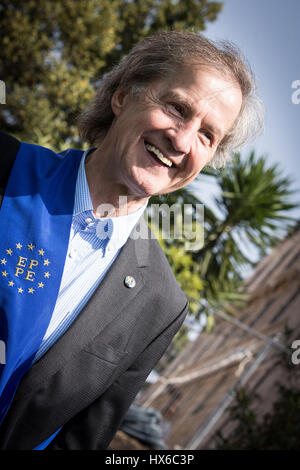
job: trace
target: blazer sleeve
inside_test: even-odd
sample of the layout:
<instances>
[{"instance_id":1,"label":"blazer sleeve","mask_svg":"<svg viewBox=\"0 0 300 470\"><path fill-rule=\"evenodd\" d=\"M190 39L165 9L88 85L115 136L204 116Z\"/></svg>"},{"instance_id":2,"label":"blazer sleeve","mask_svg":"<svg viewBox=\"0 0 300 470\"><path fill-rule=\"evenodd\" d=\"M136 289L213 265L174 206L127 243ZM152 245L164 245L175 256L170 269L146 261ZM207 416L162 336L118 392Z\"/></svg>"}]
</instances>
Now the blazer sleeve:
<instances>
[{"instance_id":1,"label":"blazer sleeve","mask_svg":"<svg viewBox=\"0 0 300 470\"><path fill-rule=\"evenodd\" d=\"M110 387L105 393L89 406L73 418L66 424L47 448L47 450L106 450L124 418L127 411L151 371L155 366L168 347L172 339L181 326L188 312L188 304L186 304L182 311L178 314L174 321L151 342L143 351L136 360Z\"/></svg>"}]
</instances>

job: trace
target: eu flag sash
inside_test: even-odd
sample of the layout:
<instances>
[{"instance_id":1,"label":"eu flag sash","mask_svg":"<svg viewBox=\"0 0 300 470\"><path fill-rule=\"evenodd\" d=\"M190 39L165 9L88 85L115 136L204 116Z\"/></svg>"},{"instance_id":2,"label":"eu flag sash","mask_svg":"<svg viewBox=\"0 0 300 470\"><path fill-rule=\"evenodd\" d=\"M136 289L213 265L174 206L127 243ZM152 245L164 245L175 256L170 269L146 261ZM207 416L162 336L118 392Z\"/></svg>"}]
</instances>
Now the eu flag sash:
<instances>
[{"instance_id":1,"label":"eu flag sash","mask_svg":"<svg viewBox=\"0 0 300 470\"><path fill-rule=\"evenodd\" d=\"M73 149L57 154L48 149L34 145L21 143L7 186L0 213L0 340L5 346L5 359L0 365L0 423L2 422L20 381L31 365L49 324L58 294L66 256L72 219L76 181L79 166L83 151Z\"/></svg>"}]
</instances>

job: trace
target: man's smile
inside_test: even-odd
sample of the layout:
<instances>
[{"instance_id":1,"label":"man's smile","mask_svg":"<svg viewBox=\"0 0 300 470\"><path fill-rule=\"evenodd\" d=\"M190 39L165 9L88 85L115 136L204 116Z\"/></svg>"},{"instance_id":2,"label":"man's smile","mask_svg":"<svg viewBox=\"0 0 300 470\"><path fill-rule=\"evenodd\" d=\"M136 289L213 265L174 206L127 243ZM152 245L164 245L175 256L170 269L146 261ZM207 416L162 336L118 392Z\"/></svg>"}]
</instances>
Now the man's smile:
<instances>
[{"instance_id":1,"label":"man's smile","mask_svg":"<svg viewBox=\"0 0 300 470\"><path fill-rule=\"evenodd\" d=\"M144 141L145 146L147 150L155 160L157 160L164 166L170 168L174 166L175 166L171 160L165 156L163 154L157 147L150 143L146 141Z\"/></svg>"}]
</instances>

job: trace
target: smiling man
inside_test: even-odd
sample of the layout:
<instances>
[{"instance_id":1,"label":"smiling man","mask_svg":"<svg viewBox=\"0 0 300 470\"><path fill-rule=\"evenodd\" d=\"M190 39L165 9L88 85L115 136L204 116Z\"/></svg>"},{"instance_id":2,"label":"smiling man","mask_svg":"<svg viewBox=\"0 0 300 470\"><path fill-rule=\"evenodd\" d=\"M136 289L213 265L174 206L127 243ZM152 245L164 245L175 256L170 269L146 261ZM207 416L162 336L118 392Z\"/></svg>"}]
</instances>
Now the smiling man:
<instances>
[{"instance_id":1,"label":"smiling man","mask_svg":"<svg viewBox=\"0 0 300 470\"><path fill-rule=\"evenodd\" d=\"M212 159L221 141L231 129L240 111L242 104L242 93L238 84L234 79L208 67L195 65L193 69L182 67L169 78L163 79L150 85L141 96L134 97L119 87L112 96L111 105L115 117L103 141L91 156L86 165L87 177L91 189L93 205L96 207L108 201L116 208L119 195L126 195L128 199L128 211L133 210L142 205L154 194L164 194L181 188L191 182Z\"/></svg>"},{"instance_id":2,"label":"smiling man","mask_svg":"<svg viewBox=\"0 0 300 470\"><path fill-rule=\"evenodd\" d=\"M172 32L157 34L141 42L103 79L94 100L80 119L80 135L91 144L87 152L71 149L59 154L32 144L22 143L6 135L1 135L1 154L3 198L0 217L7 230L0 237L1 262L4 267L0 281L0 340L6 344L6 362L1 364L0 399L0 441L2 449L106 449L135 396L181 326L188 311L188 304L158 244L143 221L143 214L150 196L172 192L189 184L205 166L224 164L232 151L240 147L260 125L260 105L254 94L255 87L252 75L236 48L226 42L219 47L197 34ZM139 226L142 237L132 236Z\"/></svg>"}]
</instances>

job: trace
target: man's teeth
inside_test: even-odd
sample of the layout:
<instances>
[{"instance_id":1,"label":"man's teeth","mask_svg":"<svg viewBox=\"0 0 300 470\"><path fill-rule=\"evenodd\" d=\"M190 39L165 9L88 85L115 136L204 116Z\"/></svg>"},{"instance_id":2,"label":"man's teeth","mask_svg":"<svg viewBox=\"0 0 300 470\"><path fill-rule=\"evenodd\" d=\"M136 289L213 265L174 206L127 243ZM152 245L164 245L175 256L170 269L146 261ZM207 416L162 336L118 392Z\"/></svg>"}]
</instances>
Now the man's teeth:
<instances>
[{"instance_id":1,"label":"man's teeth","mask_svg":"<svg viewBox=\"0 0 300 470\"><path fill-rule=\"evenodd\" d=\"M173 166L172 165L172 163L167 157L163 156L161 152L155 147L154 146L147 143L145 143L146 148L150 151L154 153L158 158L161 161L169 167Z\"/></svg>"}]
</instances>

